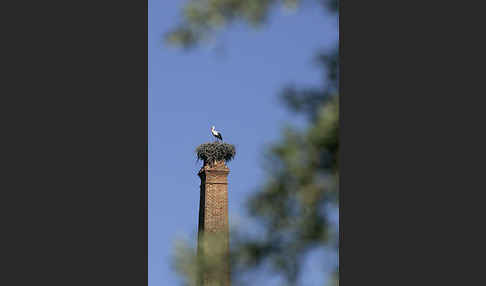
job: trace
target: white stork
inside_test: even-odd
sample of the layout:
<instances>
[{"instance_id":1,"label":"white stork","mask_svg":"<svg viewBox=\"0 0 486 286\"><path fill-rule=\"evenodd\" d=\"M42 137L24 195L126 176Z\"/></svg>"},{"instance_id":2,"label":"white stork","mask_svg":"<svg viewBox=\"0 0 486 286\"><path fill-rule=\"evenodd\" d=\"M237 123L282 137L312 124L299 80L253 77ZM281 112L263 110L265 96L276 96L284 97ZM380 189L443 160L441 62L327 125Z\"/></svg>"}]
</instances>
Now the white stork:
<instances>
[{"instance_id":1,"label":"white stork","mask_svg":"<svg viewBox=\"0 0 486 286\"><path fill-rule=\"evenodd\" d=\"M211 131L212 135L217 138L221 140L222 142L223 140L221 132L215 130L215 126L212 126Z\"/></svg>"}]
</instances>

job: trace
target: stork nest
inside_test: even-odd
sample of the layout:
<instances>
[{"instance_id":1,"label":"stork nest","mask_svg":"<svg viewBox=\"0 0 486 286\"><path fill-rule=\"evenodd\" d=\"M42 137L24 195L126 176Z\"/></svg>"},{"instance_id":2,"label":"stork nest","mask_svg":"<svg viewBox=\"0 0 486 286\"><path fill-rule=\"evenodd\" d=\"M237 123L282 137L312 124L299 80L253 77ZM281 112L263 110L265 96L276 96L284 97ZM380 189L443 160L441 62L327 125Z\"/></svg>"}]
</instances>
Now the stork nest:
<instances>
[{"instance_id":1,"label":"stork nest","mask_svg":"<svg viewBox=\"0 0 486 286\"><path fill-rule=\"evenodd\" d=\"M228 162L232 160L235 156L236 152L234 145L222 142L214 142L210 143L206 143L199 145L196 149L197 158L202 161L206 164L212 164L217 161L223 161Z\"/></svg>"}]
</instances>

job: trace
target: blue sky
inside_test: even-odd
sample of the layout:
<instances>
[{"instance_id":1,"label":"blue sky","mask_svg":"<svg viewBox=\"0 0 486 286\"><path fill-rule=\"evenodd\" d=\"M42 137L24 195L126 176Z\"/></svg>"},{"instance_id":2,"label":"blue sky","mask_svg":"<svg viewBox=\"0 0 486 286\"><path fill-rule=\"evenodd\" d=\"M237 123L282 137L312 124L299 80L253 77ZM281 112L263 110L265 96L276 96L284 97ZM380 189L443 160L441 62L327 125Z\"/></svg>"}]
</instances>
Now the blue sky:
<instances>
[{"instance_id":1,"label":"blue sky","mask_svg":"<svg viewBox=\"0 0 486 286\"><path fill-rule=\"evenodd\" d=\"M285 84L292 83L305 86L321 84L321 73L313 63L313 57L318 50L333 47L338 37L337 19L324 16L321 9L305 8L299 13L288 15L280 11L271 18L270 24L257 31L241 26L230 28L221 38L216 46L222 49L206 46L188 53L165 46L162 42L162 35L180 20L179 10L185 1L149 0L148 35L149 146L148 243L149 286L177 285L179 281L170 264L174 240L182 236L194 242L196 237L199 200L199 179L196 174L200 166L196 161L194 149L200 144L211 140L210 129L212 124L223 133L224 140L237 146L237 158L229 164L231 171L229 178L229 202L230 222L244 216L243 207L246 198L264 179L261 154L266 145L278 139L281 128L286 122L298 122L299 118L292 116L279 102L277 94ZM318 279L317 274L309 276L308 285L313 285L312 278Z\"/></svg>"}]
</instances>

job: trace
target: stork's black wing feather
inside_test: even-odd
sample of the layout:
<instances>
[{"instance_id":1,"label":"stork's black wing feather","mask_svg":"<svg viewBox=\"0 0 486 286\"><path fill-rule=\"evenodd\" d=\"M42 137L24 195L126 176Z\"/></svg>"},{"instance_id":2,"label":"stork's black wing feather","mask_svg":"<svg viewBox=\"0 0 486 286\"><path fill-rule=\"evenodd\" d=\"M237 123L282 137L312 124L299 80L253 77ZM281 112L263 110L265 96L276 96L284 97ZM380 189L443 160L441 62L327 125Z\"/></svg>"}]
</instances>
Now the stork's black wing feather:
<instances>
[{"instance_id":1,"label":"stork's black wing feather","mask_svg":"<svg viewBox=\"0 0 486 286\"><path fill-rule=\"evenodd\" d=\"M217 132L219 133L215 136L221 140L223 140L222 136L220 132Z\"/></svg>"}]
</instances>

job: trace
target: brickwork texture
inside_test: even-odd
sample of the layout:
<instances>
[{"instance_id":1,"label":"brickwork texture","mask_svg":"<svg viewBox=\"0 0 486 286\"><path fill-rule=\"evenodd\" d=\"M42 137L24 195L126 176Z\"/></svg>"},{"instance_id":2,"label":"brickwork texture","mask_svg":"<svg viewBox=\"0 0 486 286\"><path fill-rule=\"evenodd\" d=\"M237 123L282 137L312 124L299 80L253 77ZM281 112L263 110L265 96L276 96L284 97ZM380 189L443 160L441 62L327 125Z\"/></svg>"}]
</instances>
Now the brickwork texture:
<instances>
[{"instance_id":1,"label":"brickwork texture","mask_svg":"<svg viewBox=\"0 0 486 286\"><path fill-rule=\"evenodd\" d=\"M216 273L208 273L209 271L203 271L200 275L200 285L205 286L230 286L229 255L229 236L228 213L228 179L229 169L223 161L212 164L204 164L198 174L201 180L200 191L200 203L198 233L198 255L203 255L203 253L208 253L208 250L204 250L202 238L211 235L223 238L218 243L209 245L211 253L216 253L218 256L217 260L218 264L215 269Z\"/></svg>"}]
</instances>

